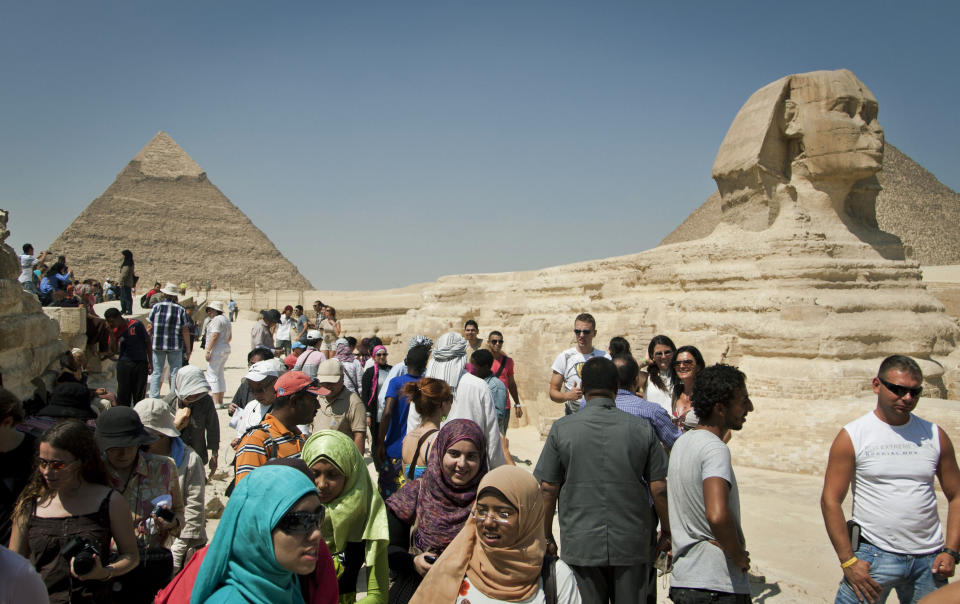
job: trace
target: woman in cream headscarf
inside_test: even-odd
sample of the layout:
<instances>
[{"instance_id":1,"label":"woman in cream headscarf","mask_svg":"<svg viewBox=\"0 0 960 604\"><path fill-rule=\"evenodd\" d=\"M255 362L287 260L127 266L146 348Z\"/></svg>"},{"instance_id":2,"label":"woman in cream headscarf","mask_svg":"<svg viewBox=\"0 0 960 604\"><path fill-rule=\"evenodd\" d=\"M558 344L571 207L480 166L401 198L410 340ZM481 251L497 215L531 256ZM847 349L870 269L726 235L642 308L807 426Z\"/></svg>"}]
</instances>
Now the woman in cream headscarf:
<instances>
[{"instance_id":1,"label":"woman in cream headscarf","mask_svg":"<svg viewBox=\"0 0 960 604\"><path fill-rule=\"evenodd\" d=\"M547 601L541 579L546 549L543 504L538 482L530 473L514 466L501 466L491 471L481 480L471 518L434 564L410 602L414 604L494 603L508 602L541 603ZM572 571L561 561L557 560L551 569L556 579L556 602L563 604L579 604L581 600Z\"/></svg>"},{"instance_id":2,"label":"woman in cream headscarf","mask_svg":"<svg viewBox=\"0 0 960 604\"><path fill-rule=\"evenodd\" d=\"M386 510L382 499L374 486L362 457L353 441L339 430L324 430L313 434L304 444L301 456L314 473L316 485L321 502L326 506L324 533L327 545L332 553L338 576L341 603L384 604L388 600L389 577L387 550L389 539ZM364 564L367 568L366 597L356 599L358 571Z\"/></svg>"}]
</instances>

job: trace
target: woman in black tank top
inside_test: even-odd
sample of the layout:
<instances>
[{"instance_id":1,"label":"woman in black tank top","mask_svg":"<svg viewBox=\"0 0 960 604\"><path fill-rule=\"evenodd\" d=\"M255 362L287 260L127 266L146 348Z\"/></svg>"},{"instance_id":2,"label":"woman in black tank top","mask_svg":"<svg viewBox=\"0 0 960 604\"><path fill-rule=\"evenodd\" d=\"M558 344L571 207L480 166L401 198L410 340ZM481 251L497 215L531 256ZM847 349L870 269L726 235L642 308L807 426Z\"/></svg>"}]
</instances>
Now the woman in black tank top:
<instances>
[{"instance_id":1,"label":"woman in black tank top","mask_svg":"<svg viewBox=\"0 0 960 604\"><path fill-rule=\"evenodd\" d=\"M102 602L109 595L112 579L133 569L139 562L130 511L124 499L106 485L106 474L93 434L82 422L67 420L56 425L41 436L37 459L37 466L15 509L11 549L28 558L39 572L48 590L51 602ZM115 541L119 551L112 556L109 549L111 538Z\"/></svg>"}]
</instances>

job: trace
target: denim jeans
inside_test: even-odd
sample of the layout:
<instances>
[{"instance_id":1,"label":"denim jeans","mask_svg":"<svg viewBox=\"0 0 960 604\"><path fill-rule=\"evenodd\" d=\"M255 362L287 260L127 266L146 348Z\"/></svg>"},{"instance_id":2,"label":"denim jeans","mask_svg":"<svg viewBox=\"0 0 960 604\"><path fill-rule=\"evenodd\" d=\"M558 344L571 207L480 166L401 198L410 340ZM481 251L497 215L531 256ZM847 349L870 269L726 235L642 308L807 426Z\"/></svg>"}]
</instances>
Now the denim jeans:
<instances>
[{"instance_id":1,"label":"denim jeans","mask_svg":"<svg viewBox=\"0 0 960 604\"><path fill-rule=\"evenodd\" d=\"M899 554L888 552L868 543L861 543L855 554L858 559L870 562L869 575L882 587L878 602L885 602L891 590L895 589L900 602L904 604L917 602L924 596L947 584L947 580L932 573L931 568L937 553L918 555ZM835 604L859 604L856 594L847 581L842 580L836 596Z\"/></svg>"},{"instance_id":2,"label":"denim jeans","mask_svg":"<svg viewBox=\"0 0 960 604\"><path fill-rule=\"evenodd\" d=\"M158 398L160 394L162 374L163 375L164 362L168 363L170 367L170 390L173 391L175 377L183 362L183 350L179 349L175 350L161 350L153 349L153 372L150 377L149 397L154 398Z\"/></svg>"}]
</instances>

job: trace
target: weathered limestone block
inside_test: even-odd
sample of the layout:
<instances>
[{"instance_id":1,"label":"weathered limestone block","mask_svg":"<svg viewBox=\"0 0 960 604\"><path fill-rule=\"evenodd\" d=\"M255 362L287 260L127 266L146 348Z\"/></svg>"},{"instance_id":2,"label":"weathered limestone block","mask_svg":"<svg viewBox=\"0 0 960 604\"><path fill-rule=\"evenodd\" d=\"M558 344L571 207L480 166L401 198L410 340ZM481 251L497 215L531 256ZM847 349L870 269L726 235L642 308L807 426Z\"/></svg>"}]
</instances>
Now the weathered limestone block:
<instances>
[{"instance_id":1,"label":"weathered limestone block","mask_svg":"<svg viewBox=\"0 0 960 604\"><path fill-rule=\"evenodd\" d=\"M40 376L49 365L64 348L64 344L58 339L59 329L57 322L50 319L45 315L36 297L24 291L17 280L20 272L18 257L12 248L4 242L10 234L7 228L8 212L0 209L0 372L3 376L4 387L23 399L32 395L34 388L30 381Z\"/></svg>"}]
</instances>

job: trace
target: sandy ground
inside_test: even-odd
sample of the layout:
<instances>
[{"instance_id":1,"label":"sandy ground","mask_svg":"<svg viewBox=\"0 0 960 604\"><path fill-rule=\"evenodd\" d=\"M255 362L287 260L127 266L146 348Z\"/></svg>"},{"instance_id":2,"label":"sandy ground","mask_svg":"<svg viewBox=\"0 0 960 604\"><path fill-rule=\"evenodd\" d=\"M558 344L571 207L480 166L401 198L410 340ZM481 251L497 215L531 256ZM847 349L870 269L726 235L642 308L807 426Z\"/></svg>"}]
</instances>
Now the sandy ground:
<instances>
[{"instance_id":1,"label":"sandy ground","mask_svg":"<svg viewBox=\"0 0 960 604\"><path fill-rule=\"evenodd\" d=\"M841 573L836 558L823 527L819 506L822 477L751 468L737 463L735 438L731 444L740 491L743 528L751 556L755 578L752 588L755 602L796 603L832 602ZM246 358L252 321L240 319L233 324L233 346L226 370L228 402L246 370ZM225 504L224 490L233 473L230 464L234 456L229 445L236 432L229 427L226 410L220 410L221 426L220 468L208 486L207 500L218 499ZM542 449L542 442L535 427L527 426L508 431L511 452L517 464L532 471ZM196 351L190 363L205 368L202 352ZM670 602L665 596L668 587L666 583L660 583L658 602ZM207 527L208 536L212 538L218 521L210 518ZM946 519L946 507L941 493L940 498L941 518ZM366 457L371 474L374 470L368 453Z\"/></svg>"}]
</instances>

